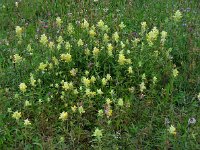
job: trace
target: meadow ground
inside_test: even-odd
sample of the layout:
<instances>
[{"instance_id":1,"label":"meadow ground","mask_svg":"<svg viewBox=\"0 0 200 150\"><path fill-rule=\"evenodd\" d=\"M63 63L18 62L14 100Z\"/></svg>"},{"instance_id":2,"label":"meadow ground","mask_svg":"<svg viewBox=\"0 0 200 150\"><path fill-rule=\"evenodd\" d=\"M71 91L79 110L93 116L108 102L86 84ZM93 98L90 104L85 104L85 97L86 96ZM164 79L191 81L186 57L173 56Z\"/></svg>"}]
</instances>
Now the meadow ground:
<instances>
[{"instance_id":1,"label":"meadow ground","mask_svg":"<svg viewBox=\"0 0 200 150\"><path fill-rule=\"evenodd\" d=\"M200 109L200 0L87 0L17 0L0 0L0 149L4 150L13 149L99 149L107 150L118 149L156 149L193 150L200 149Z\"/></svg>"}]
</instances>

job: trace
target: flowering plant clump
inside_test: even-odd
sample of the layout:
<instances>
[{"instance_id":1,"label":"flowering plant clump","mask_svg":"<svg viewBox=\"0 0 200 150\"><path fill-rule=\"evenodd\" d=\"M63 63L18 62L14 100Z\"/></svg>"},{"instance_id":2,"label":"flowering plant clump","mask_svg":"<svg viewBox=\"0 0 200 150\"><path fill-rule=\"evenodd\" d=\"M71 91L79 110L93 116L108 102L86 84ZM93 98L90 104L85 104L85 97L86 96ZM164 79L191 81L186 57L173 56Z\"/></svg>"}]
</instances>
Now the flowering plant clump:
<instances>
[{"instance_id":1,"label":"flowering plant clump","mask_svg":"<svg viewBox=\"0 0 200 150\"><path fill-rule=\"evenodd\" d=\"M47 149L90 149L89 146L95 149L123 149L126 145L125 149L148 149L147 147L143 148L140 143L150 145L146 140L156 133L156 139L161 140L167 146L157 149L169 149L175 139L179 137L184 131L179 130L179 126L174 127L167 122L165 127L162 119L157 119L157 116L173 116L172 114L178 110L170 111L180 105L184 105L181 99L185 100L185 89L178 85L179 80L181 80L183 70L181 65L185 62L177 63L172 54L180 47L174 45L171 27L178 27L183 17L181 11L177 11L162 23L153 22L153 24L147 20L140 23L136 22L137 28L131 28L129 23L121 17L116 17L112 23L107 20L106 16L97 20L94 16L98 8L90 11L80 6L80 12L67 13L64 15L61 13L52 14L48 12L48 17L37 22L33 27L29 24L32 20L25 19L21 21L27 23L21 26L17 25L12 29L14 35L10 43L8 52L9 54L8 68L10 69L7 74L13 77L12 82L6 86L5 95L9 100L5 103L6 113L2 118L11 118L8 124L1 128L11 132L4 136L9 137L20 137L20 141L15 142L16 147L22 141L21 145L26 144L28 149L38 145ZM69 19L73 17L74 13L78 13L80 18L74 22ZM15 3L16 13L22 5L22 1ZM104 2L96 1L91 3L92 8ZM84 12L90 12L92 20L87 16L82 17ZM190 127L199 122L190 120ZM196 94L195 99L200 100L200 94ZM179 86L181 94L176 96ZM68 1L66 4L59 7L63 8L68 6ZM41 13L46 13L45 5ZM79 2L84 6L88 3L86 2ZM155 149L154 145L149 149ZM105 12L112 11L104 9ZM1 76L1 65L0 67L0 78ZM58 7L55 1L55 8ZM6 128L13 128L10 131ZM36 10L36 14L41 14ZM117 5L122 3L116 2ZM157 130L158 126L162 127ZM133 33L135 29L139 29Z\"/></svg>"}]
</instances>

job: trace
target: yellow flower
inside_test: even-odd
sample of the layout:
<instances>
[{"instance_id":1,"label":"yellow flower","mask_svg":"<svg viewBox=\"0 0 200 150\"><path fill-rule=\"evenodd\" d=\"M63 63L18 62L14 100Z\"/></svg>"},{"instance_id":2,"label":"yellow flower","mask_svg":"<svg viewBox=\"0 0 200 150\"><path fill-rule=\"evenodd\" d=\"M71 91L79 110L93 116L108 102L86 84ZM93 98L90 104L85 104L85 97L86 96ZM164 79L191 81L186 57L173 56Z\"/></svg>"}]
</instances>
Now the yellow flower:
<instances>
[{"instance_id":1,"label":"yellow flower","mask_svg":"<svg viewBox=\"0 0 200 150\"><path fill-rule=\"evenodd\" d=\"M111 43L108 43L107 48L109 57L110 56L114 55L112 53L113 47Z\"/></svg>"},{"instance_id":2,"label":"yellow flower","mask_svg":"<svg viewBox=\"0 0 200 150\"><path fill-rule=\"evenodd\" d=\"M57 40L57 41L59 45L63 43L63 41L64 41L62 36L59 36Z\"/></svg>"},{"instance_id":3,"label":"yellow flower","mask_svg":"<svg viewBox=\"0 0 200 150\"><path fill-rule=\"evenodd\" d=\"M87 87L90 86L90 80L88 78L84 77L82 79L83 84Z\"/></svg>"},{"instance_id":4,"label":"yellow flower","mask_svg":"<svg viewBox=\"0 0 200 150\"><path fill-rule=\"evenodd\" d=\"M82 24L81 25L82 28L87 29L89 28L89 23L87 22L88 21L84 19Z\"/></svg>"},{"instance_id":5,"label":"yellow flower","mask_svg":"<svg viewBox=\"0 0 200 150\"><path fill-rule=\"evenodd\" d=\"M22 92L26 92L27 87L25 83L20 83L19 87Z\"/></svg>"},{"instance_id":6,"label":"yellow flower","mask_svg":"<svg viewBox=\"0 0 200 150\"><path fill-rule=\"evenodd\" d=\"M158 29L155 27L147 34L146 38L147 36L147 41L149 45L149 46L153 46L154 42L154 40L155 42L157 38L159 33Z\"/></svg>"},{"instance_id":7,"label":"yellow flower","mask_svg":"<svg viewBox=\"0 0 200 150\"><path fill-rule=\"evenodd\" d=\"M87 47L85 50L85 55L89 56L90 55L90 51Z\"/></svg>"},{"instance_id":8,"label":"yellow flower","mask_svg":"<svg viewBox=\"0 0 200 150\"><path fill-rule=\"evenodd\" d=\"M94 76L91 76L90 81L91 83L95 83L96 79Z\"/></svg>"},{"instance_id":9,"label":"yellow flower","mask_svg":"<svg viewBox=\"0 0 200 150\"><path fill-rule=\"evenodd\" d=\"M98 110L98 115L99 117L103 117L103 110L101 109L102 110Z\"/></svg>"},{"instance_id":10,"label":"yellow flower","mask_svg":"<svg viewBox=\"0 0 200 150\"><path fill-rule=\"evenodd\" d=\"M26 126L31 125L31 123L28 119L28 117L25 121L24 119L24 125Z\"/></svg>"},{"instance_id":11,"label":"yellow flower","mask_svg":"<svg viewBox=\"0 0 200 150\"><path fill-rule=\"evenodd\" d=\"M33 87L37 86L35 85L36 81L33 76L33 74L30 74L30 83Z\"/></svg>"},{"instance_id":12,"label":"yellow flower","mask_svg":"<svg viewBox=\"0 0 200 150\"><path fill-rule=\"evenodd\" d=\"M56 19L56 23L58 27L61 27L61 25L63 22L60 17L57 17Z\"/></svg>"},{"instance_id":13,"label":"yellow flower","mask_svg":"<svg viewBox=\"0 0 200 150\"><path fill-rule=\"evenodd\" d=\"M106 44L109 40L109 37L106 32L103 37L103 40Z\"/></svg>"},{"instance_id":14,"label":"yellow flower","mask_svg":"<svg viewBox=\"0 0 200 150\"><path fill-rule=\"evenodd\" d=\"M118 105L121 106L125 105L124 104L123 99L121 97L118 101Z\"/></svg>"},{"instance_id":15,"label":"yellow flower","mask_svg":"<svg viewBox=\"0 0 200 150\"><path fill-rule=\"evenodd\" d=\"M21 117L21 112L16 111L12 114L12 118L15 118L13 119L19 120Z\"/></svg>"},{"instance_id":16,"label":"yellow flower","mask_svg":"<svg viewBox=\"0 0 200 150\"><path fill-rule=\"evenodd\" d=\"M165 40L166 42L167 32L166 31L162 31L161 34L161 43L164 44Z\"/></svg>"},{"instance_id":17,"label":"yellow flower","mask_svg":"<svg viewBox=\"0 0 200 150\"><path fill-rule=\"evenodd\" d=\"M177 69L173 69L173 75L174 77L178 76L179 72Z\"/></svg>"},{"instance_id":18,"label":"yellow flower","mask_svg":"<svg viewBox=\"0 0 200 150\"><path fill-rule=\"evenodd\" d=\"M42 61L42 64L41 62L38 68L38 69L42 71L46 70L47 64L44 64Z\"/></svg>"},{"instance_id":19,"label":"yellow flower","mask_svg":"<svg viewBox=\"0 0 200 150\"><path fill-rule=\"evenodd\" d=\"M92 37L94 37L96 34L95 30L93 29L92 28L89 32L89 35Z\"/></svg>"},{"instance_id":20,"label":"yellow flower","mask_svg":"<svg viewBox=\"0 0 200 150\"><path fill-rule=\"evenodd\" d=\"M77 108L75 105L72 107L71 108L73 112L76 112Z\"/></svg>"},{"instance_id":21,"label":"yellow flower","mask_svg":"<svg viewBox=\"0 0 200 150\"><path fill-rule=\"evenodd\" d=\"M94 47L93 51L93 55L95 56L99 56L98 55L100 51L98 48Z\"/></svg>"},{"instance_id":22,"label":"yellow flower","mask_svg":"<svg viewBox=\"0 0 200 150\"><path fill-rule=\"evenodd\" d=\"M104 26L104 23L101 19L97 24L97 25L101 30Z\"/></svg>"},{"instance_id":23,"label":"yellow flower","mask_svg":"<svg viewBox=\"0 0 200 150\"><path fill-rule=\"evenodd\" d=\"M23 30L20 26L16 26L15 31L16 31L16 35L19 37L21 37Z\"/></svg>"},{"instance_id":24,"label":"yellow flower","mask_svg":"<svg viewBox=\"0 0 200 150\"><path fill-rule=\"evenodd\" d=\"M119 41L119 37L118 32L115 32L112 36L112 37L115 42L118 42Z\"/></svg>"},{"instance_id":25,"label":"yellow flower","mask_svg":"<svg viewBox=\"0 0 200 150\"><path fill-rule=\"evenodd\" d=\"M18 63L22 61L23 59L19 54L15 54L14 56L13 54L13 63Z\"/></svg>"},{"instance_id":26,"label":"yellow flower","mask_svg":"<svg viewBox=\"0 0 200 150\"><path fill-rule=\"evenodd\" d=\"M79 39L77 43L79 47L84 45L83 41L81 40L83 39Z\"/></svg>"},{"instance_id":27,"label":"yellow flower","mask_svg":"<svg viewBox=\"0 0 200 150\"><path fill-rule=\"evenodd\" d=\"M104 87L107 83L107 80L108 79L104 78L102 80L102 84Z\"/></svg>"},{"instance_id":28,"label":"yellow flower","mask_svg":"<svg viewBox=\"0 0 200 150\"><path fill-rule=\"evenodd\" d=\"M124 29L126 26L122 21L119 25L120 29Z\"/></svg>"},{"instance_id":29,"label":"yellow flower","mask_svg":"<svg viewBox=\"0 0 200 150\"><path fill-rule=\"evenodd\" d=\"M146 22L141 22L141 31L142 35L146 30L147 24Z\"/></svg>"},{"instance_id":30,"label":"yellow flower","mask_svg":"<svg viewBox=\"0 0 200 150\"><path fill-rule=\"evenodd\" d=\"M67 30L69 34L73 34L74 32L74 28L72 24L73 23L69 23L67 27Z\"/></svg>"},{"instance_id":31,"label":"yellow flower","mask_svg":"<svg viewBox=\"0 0 200 150\"><path fill-rule=\"evenodd\" d=\"M52 59L55 65L58 65L59 63L58 59L54 56L53 58L52 56Z\"/></svg>"},{"instance_id":32,"label":"yellow flower","mask_svg":"<svg viewBox=\"0 0 200 150\"><path fill-rule=\"evenodd\" d=\"M71 76L76 76L76 75L78 71L78 69L76 68L74 69L73 67L70 71Z\"/></svg>"},{"instance_id":33,"label":"yellow flower","mask_svg":"<svg viewBox=\"0 0 200 150\"><path fill-rule=\"evenodd\" d=\"M85 111L83 107L81 105L78 109L78 110L80 114L85 113Z\"/></svg>"},{"instance_id":34,"label":"yellow flower","mask_svg":"<svg viewBox=\"0 0 200 150\"><path fill-rule=\"evenodd\" d=\"M103 135L102 134L102 130L101 130L97 128L96 128L93 134L93 136L97 138L99 141L101 139Z\"/></svg>"},{"instance_id":35,"label":"yellow flower","mask_svg":"<svg viewBox=\"0 0 200 150\"><path fill-rule=\"evenodd\" d=\"M72 61L72 58L70 54L68 53L66 54L61 54L61 57L60 55L61 60L62 60L66 62L67 62L67 63Z\"/></svg>"},{"instance_id":36,"label":"yellow flower","mask_svg":"<svg viewBox=\"0 0 200 150\"><path fill-rule=\"evenodd\" d=\"M120 65L124 65L126 63L126 59L123 53L120 53L119 55L118 62Z\"/></svg>"},{"instance_id":37,"label":"yellow flower","mask_svg":"<svg viewBox=\"0 0 200 150\"><path fill-rule=\"evenodd\" d=\"M140 91L143 92L146 88L145 83L143 82L139 85L140 87Z\"/></svg>"},{"instance_id":38,"label":"yellow flower","mask_svg":"<svg viewBox=\"0 0 200 150\"><path fill-rule=\"evenodd\" d=\"M97 89L97 94L102 95L103 93L101 89Z\"/></svg>"},{"instance_id":39,"label":"yellow flower","mask_svg":"<svg viewBox=\"0 0 200 150\"><path fill-rule=\"evenodd\" d=\"M67 50L71 50L71 46L72 47L70 43L68 42L66 42L65 45L65 49Z\"/></svg>"},{"instance_id":40,"label":"yellow flower","mask_svg":"<svg viewBox=\"0 0 200 150\"><path fill-rule=\"evenodd\" d=\"M48 48L49 47L51 49L53 49L54 45L55 47L54 42L49 42Z\"/></svg>"},{"instance_id":41,"label":"yellow flower","mask_svg":"<svg viewBox=\"0 0 200 150\"><path fill-rule=\"evenodd\" d=\"M131 66L128 68L128 73L131 74L133 73L133 70Z\"/></svg>"},{"instance_id":42,"label":"yellow flower","mask_svg":"<svg viewBox=\"0 0 200 150\"><path fill-rule=\"evenodd\" d=\"M197 97L200 102L200 91Z\"/></svg>"},{"instance_id":43,"label":"yellow flower","mask_svg":"<svg viewBox=\"0 0 200 150\"><path fill-rule=\"evenodd\" d=\"M172 124L168 130L170 134L176 135L176 129Z\"/></svg>"},{"instance_id":44,"label":"yellow flower","mask_svg":"<svg viewBox=\"0 0 200 150\"><path fill-rule=\"evenodd\" d=\"M111 78L112 78L110 74L107 74L106 77L107 81L111 80Z\"/></svg>"},{"instance_id":45,"label":"yellow flower","mask_svg":"<svg viewBox=\"0 0 200 150\"><path fill-rule=\"evenodd\" d=\"M176 22L180 21L182 17L182 13L178 10L177 10L174 15L173 17Z\"/></svg>"},{"instance_id":46,"label":"yellow flower","mask_svg":"<svg viewBox=\"0 0 200 150\"><path fill-rule=\"evenodd\" d=\"M42 34L40 38L40 42L42 45L46 45L48 42L47 36L44 34Z\"/></svg>"},{"instance_id":47,"label":"yellow flower","mask_svg":"<svg viewBox=\"0 0 200 150\"><path fill-rule=\"evenodd\" d=\"M27 100L26 99L24 106L26 107L31 106L31 103Z\"/></svg>"},{"instance_id":48,"label":"yellow flower","mask_svg":"<svg viewBox=\"0 0 200 150\"><path fill-rule=\"evenodd\" d=\"M61 113L60 112L60 116L59 119L63 121L66 121L68 117L68 113L64 111Z\"/></svg>"},{"instance_id":49,"label":"yellow flower","mask_svg":"<svg viewBox=\"0 0 200 150\"><path fill-rule=\"evenodd\" d=\"M73 89L73 87L74 87L72 82L68 83L69 82L63 82L63 86L62 87L65 91Z\"/></svg>"}]
</instances>

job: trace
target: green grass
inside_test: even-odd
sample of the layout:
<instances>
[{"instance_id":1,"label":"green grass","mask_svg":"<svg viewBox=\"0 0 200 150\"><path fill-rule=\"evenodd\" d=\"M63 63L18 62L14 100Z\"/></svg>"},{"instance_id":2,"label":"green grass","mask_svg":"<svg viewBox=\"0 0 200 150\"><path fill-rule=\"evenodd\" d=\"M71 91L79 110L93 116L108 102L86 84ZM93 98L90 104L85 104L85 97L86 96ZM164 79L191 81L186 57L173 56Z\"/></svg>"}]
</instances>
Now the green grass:
<instances>
[{"instance_id":1,"label":"green grass","mask_svg":"<svg viewBox=\"0 0 200 150\"><path fill-rule=\"evenodd\" d=\"M164 149L191 150L200 149L200 116L198 95L200 91L200 20L199 10L200 6L199 0L162 0L107 0L95 2L91 1L71 0L49 0L21 1L16 8L15 1L1 0L0 5L0 132L0 149L91 149ZM112 34L117 31L120 37L119 42L113 40L108 41L114 46L113 57L109 57L107 53L107 43L101 40L105 32L96 27L96 37L92 38L88 35L88 31L80 28L84 18L92 25L96 25L99 20L103 20L110 29L107 34L112 38ZM60 51L56 47L51 50L39 42L43 33L58 46L57 38L61 35L65 42L69 41L72 47L70 52L65 49L65 44L61 44ZM161 34L163 30L167 32L167 39L163 47L160 43L160 33L152 48L148 43L145 36L155 25ZM94 75L97 81L89 87L93 92L101 88L104 93L103 95L89 96L85 95L86 86L81 82L83 77L89 78ZM118 61L119 53L123 49L126 58L131 59L132 64L119 65ZM72 82L75 88L65 92L61 81ZM61 60L60 54L71 53L72 61L68 63ZM179 22L175 22L172 17L177 10L181 11L183 17ZM23 27L22 40L16 37L15 26ZM13 54L18 54L24 58L22 62L13 64ZM141 35L141 24L144 20L149 26L144 35ZM85 113L81 114L78 110L74 113L71 109L74 105L78 107L83 106ZM112 78L104 87L101 80L109 73ZM30 86L30 73L34 74L36 81L36 87ZM68 112L68 119L62 122L59 118L61 112ZM94 46L102 50L96 59L92 53ZM47 70L43 71L37 69L41 62L48 64ZM16 121L12 116L15 111L23 113L20 119ZM74 28L74 34L70 35L66 29L70 22ZM23 93L19 88L19 83L26 83L28 89ZM61 28L56 26L56 17L61 17L63 22ZM69 71L73 68L79 68L76 77L71 76ZM95 137L94 132L98 127L102 132L101 138ZM176 135L170 134L169 129L172 124L176 129ZM188 126L188 120L193 117L197 122ZM180 73L175 78L172 73L173 69L177 69ZM23 121L28 118L32 124L26 127ZM138 45L134 46L132 42L136 38L140 38ZM80 38L84 41L84 45L79 47L77 43ZM83 51L87 48L91 51L91 55L87 56ZM144 81L146 88L143 92L139 85ZM133 69L133 74L128 74L127 70L130 65ZM121 30L118 25L123 22L127 27ZM59 64L55 65L52 56L58 58ZM33 50L31 55L27 48L30 43ZM118 104L119 98L123 98L123 107ZM104 111L112 109L111 117ZM26 101L32 102L31 106L24 106ZM98 117L98 111L103 109L103 115ZM153 76L157 77L157 82L153 84ZM106 103L107 98L112 100L111 104ZM127 45L121 48L120 41ZM79 94L73 94L74 89L78 90ZM51 69L49 64L53 64L53 68ZM89 75L84 74L87 69ZM158 52L158 56L154 55Z\"/></svg>"}]
</instances>

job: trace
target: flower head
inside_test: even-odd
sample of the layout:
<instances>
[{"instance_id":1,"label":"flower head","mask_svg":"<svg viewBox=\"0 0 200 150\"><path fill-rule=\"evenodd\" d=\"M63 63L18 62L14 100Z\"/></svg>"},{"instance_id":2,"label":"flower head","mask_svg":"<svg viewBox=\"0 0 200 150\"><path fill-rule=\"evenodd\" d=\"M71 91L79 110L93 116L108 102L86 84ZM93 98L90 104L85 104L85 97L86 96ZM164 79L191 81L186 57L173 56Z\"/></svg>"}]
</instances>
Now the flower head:
<instances>
[{"instance_id":1,"label":"flower head","mask_svg":"<svg viewBox=\"0 0 200 150\"><path fill-rule=\"evenodd\" d=\"M13 119L19 120L21 117L21 112L16 111L12 114L12 118L15 118Z\"/></svg>"},{"instance_id":2,"label":"flower head","mask_svg":"<svg viewBox=\"0 0 200 150\"><path fill-rule=\"evenodd\" d=\"M24 119L24 125L26 126L31 125L31 123L28 119L28 117L25 121Z\"/></svg>"},{"instance_id":3,"label":"flower head","mask_svg":"<svg viewBox=\"0 0 200 150\"><path fill-rule=\"evenodd\" d=\"M20 83L19 88L22 92L26 92L27 87L25 83Z\"/></svg>"},{"instance_id":4,"label":"flower head","mask_svg":"<svg viewBox=\"0 0 200 150\"><path fill-rule=\"evenodd\" d=\"M62 22L63 22L60 17L57 17L56 19L56 23L58 27L61 27Z\"/></svg>"},{"instance_id":5,"label":"flower head","mask_svg":"<svg viewBox=\"0 0 200 150\"><path fill-rule=\"evenodd\" d=\"M176 129L172 124L168 130L170 134L176 135Z\"/></svg>"},{"instance_id":6,"label":"flower head","mask_svg":"<svg viewBox=\"0 0 200 150\"><path fill-rule=\"evenodd\" d=\"M182 17L182 12L181 14L180 10L177 10L174 15L173 17L176 22L180 21Z\"/></svg>"},{"instance_id":7,"label":"flower head","mask_svg":"<svg viewBox=\"0 0 200 150\"><path fill-rule=\"evenodd\" d=\"M16 31L16 35L19 37L21 37L23 30L20 26L16 26L15 31Z\"/></svg>"},{"instance_id":8,"label":"flower head","mask_svg":"<svg viewBox=\"0 0 200 150\"><path fill-rule=\"evenodd\" d=\"M99 141L102 137L102 130L101 130L97 128L96 128L93 134L94 138L95 136Z\"/></svg>"},{"instance_id":9,"label":"flower head","mask_svg":"<svg viewBox=\"0 0 200 150\"><path fill-rule=\"evenodd\" d=\"M66 121L68 117L68 113L64 111L61 113L60 112L60 116L59 119L63 121Z\"/></svg>"}]
</instances>

